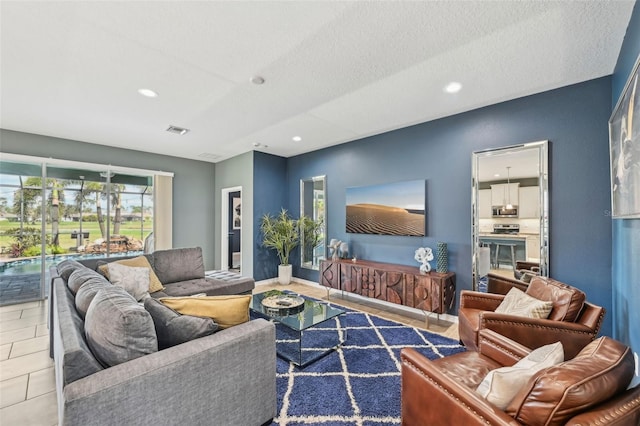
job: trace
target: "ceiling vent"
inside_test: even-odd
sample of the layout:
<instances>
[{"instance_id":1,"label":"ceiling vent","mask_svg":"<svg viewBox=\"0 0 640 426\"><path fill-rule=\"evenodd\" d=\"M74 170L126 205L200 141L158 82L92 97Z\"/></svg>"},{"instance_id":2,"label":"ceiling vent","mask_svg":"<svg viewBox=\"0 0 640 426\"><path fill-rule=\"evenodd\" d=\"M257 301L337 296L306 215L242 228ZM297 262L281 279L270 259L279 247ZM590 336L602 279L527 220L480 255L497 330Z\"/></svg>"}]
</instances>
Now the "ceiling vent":
<instances>
[{"instance_id":1,"label":"ceiling vent","mask_svg":"<svg viewBox=\"0 0 640 426\"><path fill-rule=\"evenodd\" d=\"M171 125L165 130L171 133L182 135L184 135L190 131L189 129L183 128L176 126Z\"/></svg>"},{"instance_id":2,"label":"ceiling vent","mask_svg":"<svg viewBox=\"0 0 640 426\"><path fill-rule=\"evenodd\" d=\"M216 160L221 158L221 156L216 154L210 153L202 153L198 155L198 157L210 160Z\"/></svg>"}]
</instances>

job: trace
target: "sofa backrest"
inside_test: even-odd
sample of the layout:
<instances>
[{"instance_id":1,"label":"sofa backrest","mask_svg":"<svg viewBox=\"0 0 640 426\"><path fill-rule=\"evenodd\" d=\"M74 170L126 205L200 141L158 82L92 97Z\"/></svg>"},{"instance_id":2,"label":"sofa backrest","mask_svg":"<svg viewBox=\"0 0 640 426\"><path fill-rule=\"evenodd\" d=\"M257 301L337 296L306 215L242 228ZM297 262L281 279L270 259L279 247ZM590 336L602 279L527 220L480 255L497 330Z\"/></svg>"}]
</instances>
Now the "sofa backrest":
<instances>
[{"instance_id":1,"label":"sofa backrest","mask_svg":"<svg viewBox=\"0 0 640 426\"><path fill-rule=\"evenodd\" d=\"M532 279L527 289L526 293L536 299L553 302L553 307L548 317L551 320L558 321L575 322L582 310L586 297L585 293L578 289L555 280L548 278L537 276Z\"/></svg>"},{"instance_id":2,"label":"sofa backrest","mask_svg":"<svg viewBox=\"0 0 640 426\"><path fill-rule=\"evenodd\" d=\"M159 280L164 284L168 284L180 281L203 278L204 276L204 263L202 254L202 250L199 246L194 248L182 248L156 251L152 254L153 258L152 266Z\"/></svg>"},{"instance_id":3,"label":"sofa backrest","mask_svg":"<svg viewBox=\"0 0 640 426\"><path fill-rule=\"evenodd\" d=\"M104 263L108 263L125 259L128 259L140 256L136 255L134 256L128 256L106 257L101 257L91 258L79 260L79 262L88 268L94 270L98 270L98 266ZM145 256L151 265L153 267L153 254L145 254Z\"/></svg>"}]
</instances>

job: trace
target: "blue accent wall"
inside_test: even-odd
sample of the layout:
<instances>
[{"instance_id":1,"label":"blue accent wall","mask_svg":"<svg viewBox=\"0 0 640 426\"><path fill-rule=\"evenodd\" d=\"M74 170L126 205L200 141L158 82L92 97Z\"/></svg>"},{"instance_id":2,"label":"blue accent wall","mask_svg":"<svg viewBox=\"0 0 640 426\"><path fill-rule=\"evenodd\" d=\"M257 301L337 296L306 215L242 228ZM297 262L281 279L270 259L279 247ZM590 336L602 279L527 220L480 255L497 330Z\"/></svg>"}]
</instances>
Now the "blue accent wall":
<instances>
[{"instance_id":1,"label":"blue accent wall","mask_svg":"<svg viewBox=\"0 0 640 426\"><path fill-rule=\"evenodd\" d=\"M471 270L471 155L473 151L541 140L550 140L550 271L552 277L580 288L586 292L589 300L611 311L611 235L609 189L608 133L607 122L610 114L611 84L610 76L498 104L297 156L288 159L289 210L299 209L299 179L322 174L327 175L327 237L349 241L351 252L359 258L418 266L413 257L415 249L421 246L435 248L438 241L448 242L449 269L457 273L457 290L472 289ZM423 238L346 234L345 229L345 189L349 187L425 178L427 189L427 236ZM319 272L295 269L295 276L317 281ZM607 316L603 329L604 334L611 334L611 316Z\"/></svg>"},{"instance_id":2,"label":"blue accent wall","mask_svg":"<svg viewBox=\"0 0 640 426\"><path fill-rule=\"evenodd\" d=\"M640 310L637 306L640 302L640 219L616 219L612 221L613 237L612 247L613 267L612 275L613 285L613 337L632 347L635 354L640 354ZM636 3L612 78L612 109L614 108L640 53L640 5ZM640 384L640 377L635 376L633 383Z\"/></svg>"},{"instance_id":3,"label":"blue accent wall","mask_svg":"<svg viewBox=\"0 0 640 426\"><path fill-rule=\"evenodd\" d=\"M288 206L287 173L287 164L285 158L256 151L254 155L254 210L253 233L254 237L253 258L254 263L253 270L253 276L256 281L274 277L278 274L277 267L279 262L275 251L261 247L262 235L260 231L260 220L263 215L268 213L274 215L280 212L281 208ZM298 216L299 208L290 210L293 216Z\"/></svg>"}]
</instances>

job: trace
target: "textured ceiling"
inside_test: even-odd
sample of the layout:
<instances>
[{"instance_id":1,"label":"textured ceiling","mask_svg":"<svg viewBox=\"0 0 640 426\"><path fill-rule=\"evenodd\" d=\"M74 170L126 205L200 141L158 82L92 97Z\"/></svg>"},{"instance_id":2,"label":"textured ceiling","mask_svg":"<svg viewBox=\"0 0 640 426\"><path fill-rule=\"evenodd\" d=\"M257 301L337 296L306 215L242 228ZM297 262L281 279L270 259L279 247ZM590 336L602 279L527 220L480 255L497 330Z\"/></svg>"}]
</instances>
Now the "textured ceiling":
<instances>
[{"instance_id":1,"label":"textured ceiling","mask_svg":"<svg viewBox=\"0 0 640 426\"><path fill-rule=\"evenodd\" d=\"M250 1L102 1L1 1L0 6L0 128L214 162L255 149L286 157L551 89L612 74L632 10L634 1L378 1L306 1L302 2ZM463 90L454 95L443 93L443 86L453 80L463 83ZM170 124L191 129L184 137L164 131ZM138 95L138 88L153 88L160 96L152 99ZM249 81L252 76L261 75L267 82L257 86ZM303 137L301 142L292 141L294 134Z\"/></svg>"}]
</instances>

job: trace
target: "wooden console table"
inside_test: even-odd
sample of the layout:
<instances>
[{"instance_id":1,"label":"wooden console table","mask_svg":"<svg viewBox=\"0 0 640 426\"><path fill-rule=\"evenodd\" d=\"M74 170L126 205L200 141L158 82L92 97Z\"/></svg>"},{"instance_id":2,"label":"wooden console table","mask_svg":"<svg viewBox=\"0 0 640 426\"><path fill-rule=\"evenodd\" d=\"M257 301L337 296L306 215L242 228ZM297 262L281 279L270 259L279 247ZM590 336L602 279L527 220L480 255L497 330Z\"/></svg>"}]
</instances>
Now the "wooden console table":
<instances>
[{"instance_id":1,"label":"wooden console table","mask_svg":"<svg viewBox=\"0 0 640 426\"><path fill-rule=\"evenodd\" d=\"M360 260L354 262L349 259L329 260L321 261L320 270L320 284L327 287L381 300L411 307L439 314L445 313L453 308L456 288L455 281L455 274L451 272L445 273L430 272L425 274L421 273L418 267Z\"/></svg>"}]
</instances>

